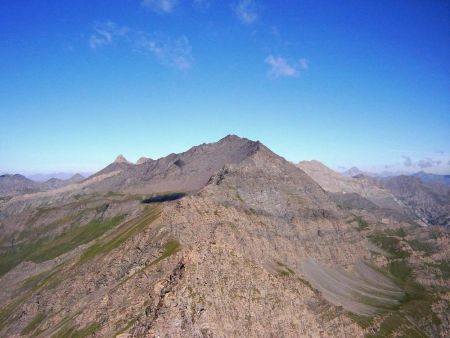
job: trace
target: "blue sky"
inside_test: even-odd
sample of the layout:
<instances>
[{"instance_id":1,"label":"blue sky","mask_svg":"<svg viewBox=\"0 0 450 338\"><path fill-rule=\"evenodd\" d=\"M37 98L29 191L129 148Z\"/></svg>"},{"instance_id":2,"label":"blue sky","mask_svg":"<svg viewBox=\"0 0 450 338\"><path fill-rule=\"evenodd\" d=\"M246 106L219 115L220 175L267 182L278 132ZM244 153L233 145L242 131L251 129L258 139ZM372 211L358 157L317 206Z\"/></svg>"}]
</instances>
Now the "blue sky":
<instances>
[{"instance_id":1,"label":"blue sky","mask_svg":"<svg viewBox=\"0 0 450 338\"><path fill-rule=\"evenodd\" d=\"M432 0L327 1L323 0L271 1L255 0L154 0L92 1L6 0L0 6L0 172L94 171L104 166L121 153L134 162L141 156L157 158L173 152L181 152L196 144L215 141L230 133L261 141L277 153L292 161L317 159L336 169L354 166L373 171L420 170L450 174L450 100L449 89L450 61L450 5L448 1Z\"/></svg>"}]
</instances>

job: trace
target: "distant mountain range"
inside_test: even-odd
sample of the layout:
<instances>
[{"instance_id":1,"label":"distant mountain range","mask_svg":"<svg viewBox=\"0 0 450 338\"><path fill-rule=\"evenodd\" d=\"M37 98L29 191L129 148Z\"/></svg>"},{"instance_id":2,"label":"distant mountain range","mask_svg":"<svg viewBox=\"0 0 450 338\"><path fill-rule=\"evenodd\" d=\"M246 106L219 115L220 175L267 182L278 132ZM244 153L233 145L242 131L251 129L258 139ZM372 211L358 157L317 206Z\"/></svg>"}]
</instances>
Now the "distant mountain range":
<instances>
[{"instance_id":1,"label":"distant mountain range","mask_svg":"<svg viewBox=\"0 0 450 338\"><path fill-rule=\"evenodd\" d=\"M0 197L11 196L28 193L32 193L42 191L46 191L63 187L67 185L79 182L85 178L80 174L76 174L67 179L51 178L45 181L41 182L32 180L22 175L16 174L12 175L8 174L3 174L5 175L0 175Z\"/></svg>"},{"instance_id":2,"label":"distant mountain range","mask_svg":"<svg viewBox=\"0 0 450 338\"><path fill-rule=\"evenodd\" d=\"M435 183L444 185L450 187L450 175L439 175L422 172L419 172L412 175L413 176L418 178L424 183Z\"/></svg>"},{"instance_id":3,"label":"distant mountain range","mask_svg":"<svg viewBox=\"0 0 450 338\"><path fill-rule=\"evenodd\" d=\"M447 181L448 176L420 173L409 176L404 175L384 177L378 176L370 176L356 168L352 168L347 174L356 174L351 177L335 172L318 161L303 161L297 165L309 175L327 191L334 193L355 193L367 199L379 207L394 210L425 224L446 226L450 228L450 188Z\"/></svg>"},{"instance_id":4,"label":"distant mountain range","mask_svg":"<svg viewBox=\"0 0 450 338\"><path fill-rule=\"evenodd\" d=\"M324 189L329 192L336 193L355 193L367 199L379 207L384 208L402 211L403 207L389 191L379 187L373 183L373 180L367 176L362 175L362 172L353 167L349 173L356 174L351 177L340 174L327 167L319 161L302 161L297 166L304 171L311 177Z\"/></svg>"},{"instance_id":5,"label":"distant mountain range","mask_svg":"<svg viewBox=\"0 0 450 338\"><path fill-rule=\"evenodd\" d=\"M379 186L389 191L411 211L415 216L426 224L450 227L450 188L442 177L435 178L441 175L431 175L425 174L425 181L422 176L413 175L409 176L404 175L380 178L373 178L374 182Z\"/></svg>"},{"instance_id":6,"label":"distant mountain range","mask_svg":"<svg viewBox=\"0 0 450 338\"><path fill-rule=\"evenodd\" d=\"M436 174L426 173L422 171L421 172L413 173L402 171L385 171L378 173L369 172L361 171L358 167L353 167L341 173L341 174L348 177L353 177L362 175L366 176L375 177L380 177L405 176L414 176L419 178L422 182L427 183L432 183L434 182L448 186L450 186L450 175L442 175Z\"/></svg>"},{"instance_id":7,"label":"distant mountain range","mask_svg":"<svg viewBox=\"0 0 450 338\"><path fill-rule=\"evenodd\" d=\"M38 182L43 182L47 181L51 179L66 180L68 180L74 177L74 175L80 175L84 177L88 177L93 173L87 172L76 173L62 172L58 172L54 173L48 173L44 174L40 173L28 175L24 175L31 180Z\"/></svg>"}]
</instances>

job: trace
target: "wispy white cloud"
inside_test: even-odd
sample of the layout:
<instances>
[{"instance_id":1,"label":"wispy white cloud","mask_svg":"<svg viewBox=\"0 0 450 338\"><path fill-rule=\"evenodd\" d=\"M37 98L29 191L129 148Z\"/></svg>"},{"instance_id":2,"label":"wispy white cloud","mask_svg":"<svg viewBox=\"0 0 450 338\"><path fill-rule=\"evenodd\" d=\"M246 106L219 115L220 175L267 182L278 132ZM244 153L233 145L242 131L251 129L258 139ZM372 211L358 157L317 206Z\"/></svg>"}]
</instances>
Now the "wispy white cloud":
<instances>
[{"instance_id":1,"label":"wispy white cloud","mask_svg":"<svg viewBox=\"0 0 450 338\"><path fill-rule=\"evenodd\" d=\"M140 50L149 53L158 59L162 64L180 69L181 70L187 70L192 67L194 60L192 54L192 48L187 37L184 35L175 39L167 38L153 38L149 36L142 35L138 41L136 41L136 47Z\"/></svg>"},{"instance_id":2,"label":"wispy white cloud","mask_svg":"<svg viewBox=\"0 0 450 338\"><path fill-rule=\"evenodd\" d=\"M253 0L239 0L239 2L233 6L235 13L241 22L245 24L251 24L255 22L258 18L257 6L255 1Z\"/></svg>"},{"instance_id":3,"label":"wispy white cloud","mask_svg":"<svg viewBox=\"0 0 450 338\"><path fill-rule=\"evenodd\" d=\"M272 77L297 77L300 73L300 71L308 69L308 61L305 59L301 59L296 63L290 63L285 59L281 57L274 57L273 55L269 55L264 61L270 66L269 72L268 70L268 75Z\"/></svg>"},{"instance_id":4,"label":"wispy white cloud","mask_svg":"<svg viewBox=\"0 0 450 338\"><path fill-rule=\"evenodd\" d=\"M91 35L89 39L89 44L92 49L96 49L96 48L112 44L114 40L118 37L125 37L128 33L128 27L118 27L114 22L109 21L102 23L96 23L94 27L94 31Z\"/></svg>"},{"instance_id":5,"label":"wispy white cloud","mask_svg":"<svg viewBox=\"0 0 450 338\"><path fill-rule=\"evenodd\" d=\"M166 36L161 36L151 35L139 30L134 30L127 27L121 27L112 22L99 23L94 26L94 31L89 39L89 44L92 49L96 49L111 45L116 42L126 43L133 50L155 57L161 64L182 70L186 70L191 68L194 62L191 45L187 37L183 35L177 38L173 38Z\"/></svg>"},{"instance_id":6,"label":"wispy white cloud","mask_svg":"<svg viewBox=\"0 0 450 338\"><path fill-rule=\"evenodd\" d=\"M282 37L281 36L280 32L277 26L272 26L270 30L274 37L278 38Z\"/></svg>"},{"instance_id":7,"label":"wispy white cloud","mask_svg":"<svg viewBox=\"0 0 450 338\"><path fill-rule=\"evenodd\" d=\"M307 70L309 66L309 63L307 59L303 58L302 57L299 61L299 68L302 70Z\"/></svg>"},{"instance_id":8,"label":"wispy white cloud","mask_svg":"<svg viewBox=\"0 0 450 338\"><path fill-rule=\"evenodd\" d=\"M403 161L403 165L406 167L414 167L422 169L433 167L440 165L443 161L440 159L433 159L429 157L417 161L413 161L410 156L402 156ZM444 153L440 154L444 156Z\"/></svg>"},{"instance_id":9,"label":"wispy white cloud","mask_svg":"<svg viewBox=\"0 0 450 338\"><path fill-rule=\"evenodd\" d=\"M402 162L397 166L402 169L413 172L424 170L428 172L441 173L448 173L450 162L448 159L450 158L450 154L441 150L440 152L430 153L426 156L421 158L423 159L415 160L409 156L401 156Z\"/></svg>"},{"instance_id":10,"label":"wispy white cloud","mask_svg":"<svg viewBox=\"0 0 450 338\"><path fill-rule=\"evenodd\" d=\"M143 0L141 3L142 6L150 9L156 12L164 14L172 12L178 4L178 0Z\"/></svg>"},{"instance_id":11,"label":"wispy white cloud","mask_svg":"<svg viewBox=\"0 0 450 338\"><path fill-rule=\"evenodd\" d=\"M441 161L439 160L434 160L430 158L426 158L428 159L419 160L417 163L417 166L422 169L428 168L440 165L441 163Z\"/></svg>"}]
</instances>

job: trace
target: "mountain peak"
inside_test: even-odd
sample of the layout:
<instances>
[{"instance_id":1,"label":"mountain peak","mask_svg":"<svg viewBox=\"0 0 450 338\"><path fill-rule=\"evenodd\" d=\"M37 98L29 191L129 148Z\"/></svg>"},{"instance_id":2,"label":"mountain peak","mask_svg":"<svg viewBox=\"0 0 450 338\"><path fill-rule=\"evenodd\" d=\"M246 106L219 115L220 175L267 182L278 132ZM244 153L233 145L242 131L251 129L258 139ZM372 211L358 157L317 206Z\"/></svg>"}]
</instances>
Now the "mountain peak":
<instances>
[{"instance_id":1,"label":"mountain peak","mask_svg":"<svg viewBox=\"0 0 450 338\"><path fill-rule=\"evenodd\" d=\"M240 137L234 134L230 134L220 139L217 143L223 144L221 143L227 143L244 142L259 142L257 141L252 141L246 138Z\"/></svg>"},{"instance_id":2,"label":"mountain peak","mask_svg":"<svg viewBox=\"0 0 450 338\"><path fill-rule=\"evenodd\" d=\"M74 182L78 182L84 180L84 176L80 175L82 174L77 173L73 175L69 180L69 181Z\"/></svg>"},{"instance_id":3,"label":"mountain peak","mask_svg":"<svg viewBox=\"0 0 450 338\"><path fill-rule=\"evenodd\" d=\"M214 143L208 144L211 146L219 146L242 148L252 149L253 150L249 153L252 153L259 150L263 144L259 141L255 141L248 139L244 137L240 137L236 135L232 134L229 134L218 141Z\"/></svg>"},{"instance_id":4,"label":"mountain peak","mask_svg":"<svg viewBox=\"0 0 450 338\"><path fill-rule=\"evenodd\" d=\"M8 173L1 175L0 177L3 178L17 179L24 180L29 180L26 177L20 174L6 174Z\"/></svg>"},{"instance_id":5,"label":"mountain peak","mask_svg":"<svg viewBox=\"0 0 450 338\"><path fill-rule=\"evenodd\" d=\"M360 175L365 173L358 168L354 166L354 167L351 168L342 173L343 175L352 177L355 176Z\"/></svg>"},{"instance_id":6,"label":"mountain peak","mask_svg":"<svg viewBox=\"0 0 450 338\"><path fill-rule=\"evenodd\" d=\"M152 161L152 159L147 157L141 157L137 160L136 164L139 165L145 163L149 161Z\"/></svg>"},{"instance_id":7,"label":"mountain peak","mask_svg":"<svg viewBox=\"0 0 450 338\"><path fill-rule=\"evenodd\" d=\"M312 171L321 172L325 172L330 173L334 171L328 167L321 162L317 160L312 160L308 161L304 160L306 161L301 161L297 164L297 168L298 167L308 173L308 172Z\"/></svg>"},{"instance_id":8,"label":"mountain peak","mask_svg":"<svg viewBox=\"0 0 450 338\"><path fill-rule=\"evenodd\" d=\"M314 160L303 160L298 163L298 165L303 164L307 164L317 166L325 166L322 162L312 159Z\"/></svg>"},{"instance_id":9,"label":"mountain peak","mask_svg":"<svg viewBox=\"0 0 450 338\"><path fill-rule=\"evenodd\" d=\"M127 159L122 155L120 154L121 155L117 156L114 162L115 163L129 163Z\"/></svg>"},{"instance_id":10,"label":"mountain peak","mask_svg":"<svg viewBox=\"0 0 450 338\"><path fill-rule=\"evenodd\" d=\"M234 134L228 134L228 135L219 140L219 142L221 141L225 141L236 140L241 139L240 137Z\"/></svg>"}]
</instances>

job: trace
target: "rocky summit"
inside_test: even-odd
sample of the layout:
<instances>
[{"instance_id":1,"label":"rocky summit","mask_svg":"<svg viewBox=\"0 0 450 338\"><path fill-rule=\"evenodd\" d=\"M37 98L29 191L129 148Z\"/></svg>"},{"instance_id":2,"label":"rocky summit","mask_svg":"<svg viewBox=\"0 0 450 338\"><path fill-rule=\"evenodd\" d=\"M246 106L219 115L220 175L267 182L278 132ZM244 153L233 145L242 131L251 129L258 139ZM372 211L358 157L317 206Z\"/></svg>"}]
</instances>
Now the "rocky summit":
<instances>
[{"instance_id":1,"label":"rocky summit","mask_svg":"<svg viewBox=\"0 0 450 338\"><path fill-rule=\"evenodd\" d=\"M180 154L172 154L156 160L145 159L134 165L121 157L89 178L43 191L36 190L20 177L1 177L9 186L0 200L0 337L369 337L450 337L450 237L444 221L429 222L425 212L449 214L445 206L433 207L433 203L441 203L446 189L418 201L408 196L407 182L377 181L371 178L342 176L316 161L295 165L274 153L260 142L230 135L217 142L196 146ZM429 192L414 180L414 189ZM421 213L413 207L420 202Z\"/></svg>"}]
</instances>

